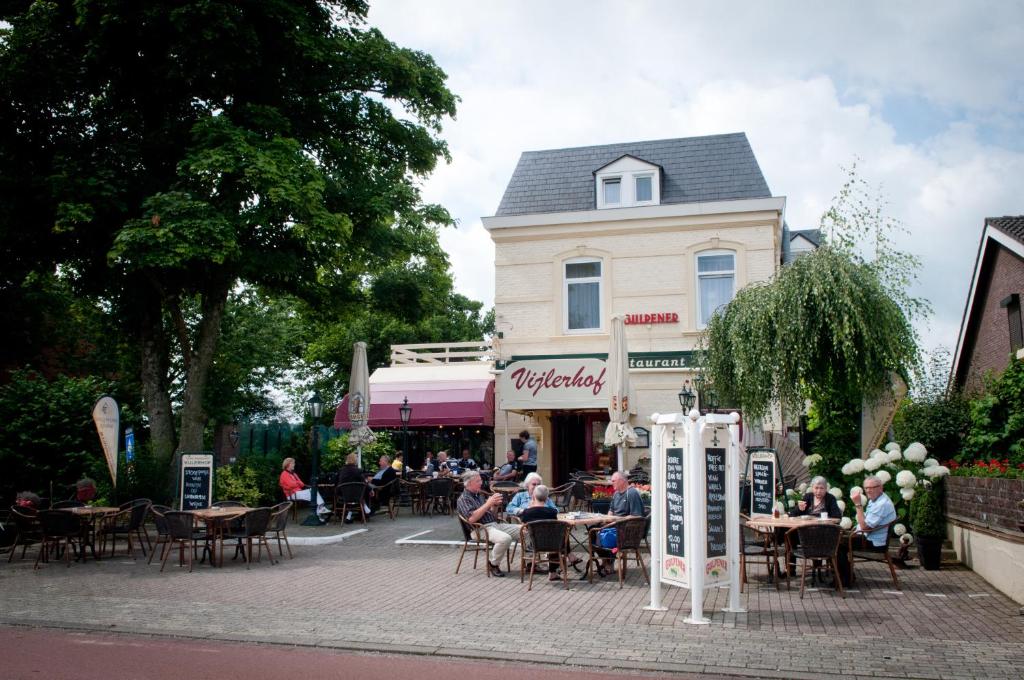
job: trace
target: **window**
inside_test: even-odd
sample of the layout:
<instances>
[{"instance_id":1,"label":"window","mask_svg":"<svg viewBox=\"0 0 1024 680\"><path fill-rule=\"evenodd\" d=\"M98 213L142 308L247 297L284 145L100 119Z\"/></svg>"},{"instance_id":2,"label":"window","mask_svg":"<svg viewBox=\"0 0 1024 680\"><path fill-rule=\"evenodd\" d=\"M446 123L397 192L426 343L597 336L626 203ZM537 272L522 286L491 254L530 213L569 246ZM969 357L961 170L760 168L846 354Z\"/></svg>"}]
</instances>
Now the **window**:
<instances>
[{"instance_id":1,"label":"window","mask_svg":"<svg viewBox=\"0 0 1024 680\"><path fill-rule=\"evenodd\" d=\"M575 259L564 263L565 287L564 291L566 332L597 331L601 329L601 287L602 265L601 260L589 259Z\"/></svg>"},{"instance_id":2,"label":"window","mask_svg":"<svg viewBox=\"0 0 1024 680\"><path fill-rule=\"evenodd\" d=\"M1019 294L1012 294L1000 301L1000 307L1007 309L1007 316L1009 331L1009 336L1011 351L1015 353L1024 345L1024 327L1022 327L1022 318L1020 300Z\"/></svg>"},{"instance_id":3,"label":"window","mask_svg":"<svg viewBox=\"0 0 1024 680\"><path fill-rule=\"evenodd\" d=\"M652 178L649 174L645 176L639 176L635 177L635 198L636 202L648 202L652 201Z\"/></svg>"},{"instance_id":4,"label":"window","mask_svg":"<svg viewBox=\"0 0 1024 680\"><path fill-rule=\"evenodd\" d=\"M735 254L731 251L707 251L697 256L698 327L703 329L715 312L730 302L734 295L735 283Z\"/></svg>"},{"instance_id":5,"label":"window","mask_svg":"<svg viewBox=\"0 0 1024 680\"><path fill-rule=\"evenodd\" d=\"M612 204L619 204L621 201L621 182L620 178L616 178L612 179L607 179L603 181L604 201L605 205Z\"/></svg>"}]
</instances>

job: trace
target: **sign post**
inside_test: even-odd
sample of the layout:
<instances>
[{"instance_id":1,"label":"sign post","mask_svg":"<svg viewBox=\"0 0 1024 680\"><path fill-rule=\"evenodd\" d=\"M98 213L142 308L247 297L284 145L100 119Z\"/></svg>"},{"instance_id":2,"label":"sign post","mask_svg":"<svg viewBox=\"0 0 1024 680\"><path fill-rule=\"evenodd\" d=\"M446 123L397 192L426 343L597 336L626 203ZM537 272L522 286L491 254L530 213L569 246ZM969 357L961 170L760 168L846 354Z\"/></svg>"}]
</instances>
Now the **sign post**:
<instances>
[{"instance_id":1,"label":"sign post","mask_svg":"<svg viewBox=\"0 0 1024 680\"><path fill-rule=\"evenodd\" d=\"M727 612L742 612L739 599L739 482L738 467L739 417L737 413L700 415L694 409L688 414L653 415L652 468L652 555L651 602L648 609L661 610L661 583L690 589L691 611L686 623L702 625L710 622L703 614L705 589L725 585L730 589Z\"/></svg>"},{"instance_id":2,"label":"sign post","mask_svg":"<svg viewBox=\"0 0 1024 680\"><path fill-rule=\"evenodd\" d=\"M213 487L214 458L212 454L199 453L195 454L182 454L180 458L179 491L179 510L185 510L200 509L210 507L212 501Z\"/></svg>"}]
</instances>

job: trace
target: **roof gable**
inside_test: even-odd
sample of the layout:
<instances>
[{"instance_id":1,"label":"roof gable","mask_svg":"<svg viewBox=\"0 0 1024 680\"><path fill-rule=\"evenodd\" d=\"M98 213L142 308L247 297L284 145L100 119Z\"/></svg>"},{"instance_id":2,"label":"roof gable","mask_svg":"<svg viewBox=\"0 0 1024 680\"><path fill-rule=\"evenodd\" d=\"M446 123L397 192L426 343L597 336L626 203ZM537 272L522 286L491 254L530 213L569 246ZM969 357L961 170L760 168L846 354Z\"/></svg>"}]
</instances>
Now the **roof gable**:
<instances>
[{"instance_id":1,"label":"roof gable","mask_svg":"<svg viewBox=\"0 0 1024 680\"><path fill-rule=\"evenodd\" d=\"M614 171L617 166L621 165L633 168L639 165L653 170L657 169L661 169L661 166L647 161L631 154L624 154L618 158L594 170L592 174L596 175L606 171Z\"/></svg>"},{"instance_id":2,"label":"roof gable","mask_svg":"<svg viewBox=\"0 0 1024 680\"><path fill-rule=\"evenodd\" d=\"M661 167L661 205L772 197L744 132L719 135L525 152L520 157L497 211L496 216L507 216L596 209L594 173L627 155Z\"/></svg>"}]
</instances>

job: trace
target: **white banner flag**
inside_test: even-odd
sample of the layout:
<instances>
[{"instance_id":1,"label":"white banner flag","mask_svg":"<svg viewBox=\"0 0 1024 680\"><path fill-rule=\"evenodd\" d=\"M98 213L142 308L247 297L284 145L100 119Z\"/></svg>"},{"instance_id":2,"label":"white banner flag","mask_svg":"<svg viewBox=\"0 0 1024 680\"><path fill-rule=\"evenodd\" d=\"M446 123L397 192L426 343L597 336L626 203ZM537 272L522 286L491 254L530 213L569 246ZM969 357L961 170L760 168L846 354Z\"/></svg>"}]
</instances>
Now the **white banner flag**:
<instances>
[{"instance_id":1,"label":"white banner flag","mask_svg":"<svg viewBox=\"0 0 1024 680\"><path fill-rule=\"evenodd\" d=\"M119 446L120 425L119 420L119 407L115 399L109 396L103 396L95 403L92 414L106 459L113 483L116 488L117 481L117 461Z\"/></svg>"}]
</instances>

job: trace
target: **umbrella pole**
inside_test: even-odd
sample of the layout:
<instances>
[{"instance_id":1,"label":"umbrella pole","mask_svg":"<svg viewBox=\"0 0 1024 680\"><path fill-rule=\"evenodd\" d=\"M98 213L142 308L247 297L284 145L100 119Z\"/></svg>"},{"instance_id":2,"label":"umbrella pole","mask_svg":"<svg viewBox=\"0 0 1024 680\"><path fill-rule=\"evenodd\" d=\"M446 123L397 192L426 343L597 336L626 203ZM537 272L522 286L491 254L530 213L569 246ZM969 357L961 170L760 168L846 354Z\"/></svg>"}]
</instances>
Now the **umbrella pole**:
<instances>
[{"instance_id":1,"label":"umbrella pole","mask_svg":"<svg viewBox=\"0 0 1024 680\"><path fill-rule=\"evenodd\" d=\"M362 468L362 447L360 443L357 447L358 466L361 470Z\"/></svg>"},{"instance_id":2,"label":"umbrella pole","mask_svg":"<svg viewBox=\"0 0 1024 680\"><path fill-rule=\"evenodd\" d=\"M616 444L617 458L617 470L624 473L623 462L623 449L621 444Z\"/></svg>"}]
</instances>

